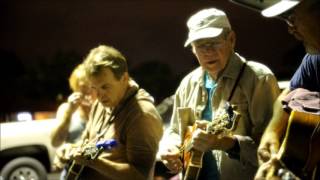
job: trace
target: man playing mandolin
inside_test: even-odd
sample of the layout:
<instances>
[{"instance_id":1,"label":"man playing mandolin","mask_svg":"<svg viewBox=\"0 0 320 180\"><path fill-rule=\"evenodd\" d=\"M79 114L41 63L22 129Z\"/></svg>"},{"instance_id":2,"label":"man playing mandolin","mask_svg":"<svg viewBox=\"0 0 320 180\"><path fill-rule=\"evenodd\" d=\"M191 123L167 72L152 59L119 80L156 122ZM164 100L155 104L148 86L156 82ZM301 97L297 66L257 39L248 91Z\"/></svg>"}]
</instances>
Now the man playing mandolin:
<instances>
[{"instance_id":1,"label":"man playing mandolin","mask_svg":"<svg viewBox=\"0 0 320 180\"><path fill-rule=\"evenodd\" d=\"M173 113L170 126L166 135L162 140L159 153L163 162L172 173L182 172L184 179L199 179L204 180L208 179L212 180L217 179L253 179L255 173L258 165L255 153L262 133L272 114L272 105L279 93L279 90L276 79L270 69L264 65L256 62L248 61L234 51L236 39L235 33L232 29L226 14L221 10L214 8L202 10L190 17L187 23L189 30L189 35L187 40L185 46L191 45L192 51L201 66L187 75L182 81L176 92L175 97ZM196 128L192 134L190 143L192 151L204 152L200 172L196 178L192 177L186 177L186 166L183 167L184 160L181 154L188 149L184 143L185 137L188 127L196 124ZM225 107L228 101L236 107L236 111L240 113L240 118L235 128L231 132L225 133L210 129L218 129L219 125L213 125L215 121L220 121L225 114ZM222 129L229 129L222 125Z\"/></svg>"},{"instance_id":2,"label":"man playing mandolin","mask_svg":"<svg viewBox=\"0 0 320 180\"><path fill-rule=\"evenodd\" d=\"M158 144L162 136L162 125L161 118L157 112L153 103L153 98L144 90L140 88L130 77L128 73L126 59L119 51L110 46L100 45L90 51L84 62L85 70L92 88L97 94L97 100L92 107L88 124L82 136L82 143L72 152L70 157L74 164L85 166L78 179L105 179L123 180L130 179L152 179L155 162L155 156L158 149ZM104 151L99 154L94 145L102 141L112 140L116 140L117 146ZM72 170L69 169L66 180L75 175L72 173L80 168L76 168ZM92 147L85 151L83 147ZM93 147L89 145L94 143Z\"/></svg>"}]
</instances>

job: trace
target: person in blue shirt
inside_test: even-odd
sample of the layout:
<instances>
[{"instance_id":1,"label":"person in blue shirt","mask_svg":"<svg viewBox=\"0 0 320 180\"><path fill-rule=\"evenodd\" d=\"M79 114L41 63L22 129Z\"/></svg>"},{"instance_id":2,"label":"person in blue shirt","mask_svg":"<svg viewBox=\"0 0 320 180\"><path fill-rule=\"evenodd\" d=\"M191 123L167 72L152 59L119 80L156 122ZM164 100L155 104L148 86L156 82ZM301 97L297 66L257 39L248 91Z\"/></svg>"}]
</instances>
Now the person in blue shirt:
<instances>
[{"instance_id":1,"label":"person in blue shirt","mask_svg":"<svg viewBox=\"0 0 320 180\"><path fill-rule=\"evenodd\" d=\"M258 150L258 155L259 163L264 166L257 171L256 179L260 179L264 176L265 172L268 168L266 163L278 154L281 143L281 139L284 135L286 131L289 117L290 114L283 109L281 102L289 93L299 88L306 89L319 95L320 93L320 17L320 0L292 0L290 1L281 1L262 11L262 15L269 17L277 16L282 18L287 21L289 33L290 33L303 43L306 51L306 55L303 59L301 64L294 74L290 82L290 86L281 93L274 105L274 109L273 116L267 128L262 137ZM280 8L279 7L284 4L286 4Z\"/></svg>"},{"instance_id":2,"label":"person in blue shirt","mask_svg":"<svg viewBox=\"0 0 320 180\"><path fill-rule=\"evenodd\" d=\"M177 89L175 94L171 120L159 149L159 156L164 165L174 174L178 173L185 179L216 180L253 179L258 166L256 153L260 138L272 115L273 104L280 92L275 76L267 66L254 61L248 61L236 52L235 48L236 40L236 34L233 30L225 12L213 7L200 10L191 16L187 21L188 37L185 43L185 47L190 47L199 65L184 77ZM230 115L224 111L229 104L236 106L236 110L241 116L232 130L220 123L223 115ZM186 166L188 160L183 154L190 150L186 146L204 155L198 156L201 162L196 173L189 173L188 168L192 170L192 165ZM196 127L191 136L189 142L186 134L190 126ZM234 122L232 119L227 121Z\"/></svg>"},{"instance_id":3,"label":"person in blue shirt","mask_svg":"<svg viewBox=\"0 0 320 180\"><path fill-rule=\"evenodd\" d=\"M293 90L298 88L302 88L307 89L311 91L320 91L320 53L316 54L311 54L307 53L303 59L301 64L293 76L290 82L290 90Z\"/></svg>"}]
</instances>

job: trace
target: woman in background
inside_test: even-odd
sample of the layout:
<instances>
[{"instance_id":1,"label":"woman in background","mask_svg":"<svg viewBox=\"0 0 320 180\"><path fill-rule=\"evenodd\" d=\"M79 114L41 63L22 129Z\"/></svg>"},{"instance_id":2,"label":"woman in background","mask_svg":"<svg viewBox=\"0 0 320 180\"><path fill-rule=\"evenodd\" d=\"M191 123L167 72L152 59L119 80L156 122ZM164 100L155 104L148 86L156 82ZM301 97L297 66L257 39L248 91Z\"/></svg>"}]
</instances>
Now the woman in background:
<instances>
[{"instance_id":1,"label":"woman in background","mask_svg":"<svg viewBox=\"0 0 320 180\"><path fill-rule=\"evenodd\" d=\"M63 160L64 153L67 147L68 148L70 143L76 143L80 139L82 132L85 128L88 118L91 107L96 97L93 91L92 91L86 78L84 68L82 64L80 64L74 69L69 78L69 85L73 93L68 97L67 102L62 103L58 108L56 117L57 123L52 132L51 137L51 144L55 147L60 147L57 151L57 157L54 163L56 169L62 169L64 165Z\"/></svg>"}]
</instances>

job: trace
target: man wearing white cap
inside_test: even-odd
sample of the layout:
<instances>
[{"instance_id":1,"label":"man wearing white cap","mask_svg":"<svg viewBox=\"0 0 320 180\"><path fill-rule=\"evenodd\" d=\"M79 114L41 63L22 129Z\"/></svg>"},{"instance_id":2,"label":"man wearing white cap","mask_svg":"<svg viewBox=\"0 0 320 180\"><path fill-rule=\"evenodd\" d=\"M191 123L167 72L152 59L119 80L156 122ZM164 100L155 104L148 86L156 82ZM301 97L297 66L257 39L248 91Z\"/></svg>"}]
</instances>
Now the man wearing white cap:
<instances>
[{"instance_id":1,"label":"man wearing white cap","mask_svg":"<svg viewBox=\"0 0 320 180\"><path fill-rule=\"evenodd\" d=\"M288 99L288 94L298 90L298 88L302 88L318 94L318 100L320 95L320 0L282 0L262 11L262 15L269 17L273 17L277 16L287 21L289 33L293 34L297 39L303 42L307 54L304 57L301 64L291 79L289 88L283 91L277 100L274 106L274 113L269 125L264 133L259 146L258 153L259 163L263 164L257 174L257 179L263 177L265 173L274 162L277 162L277 158L279 154L280 142L286 131L289 117L289 113L285 112L281 103L283 99ZM318 163L318 173L317 176L313 168L304 168L294 172L303 179L320 179L320 157L317 155L318 159L313 158L312 161ZM319 155L320 143L320 132L315 131L313 134L313 147L312 151ZM288 165L293 169L299 163L290 163ZM308 143L308 139L305 139L305 146L308 147L312 145ZM297 152L298 147L293 147L297 153L304 154L303 152ZM315 108L320 109L320 103ZM311 148L309 153L312 157ZM320 123L320 116L318 116L318 120ZM269 161L271 157L273 161Z\"/></svg>"},{"instance_id":2,"label":"man wearing white cap","mask_svg":"<svg viewBox=\"0 0 320 180\"><path fill-rule=\"evenodd\" d=\"M200 66L185 76L175 94L174 104L170 127L162 140L162 144L159 153L163 162L172 173L183 172L184 179L187 179L185 169L182 168L181 151L187 127L196 123L197 127L201 127L205 129L209 122L213 122L224 112L224 108L228 102L237 107L237 111L242 115L231 134L219 136L213 133L197 128L192 134L191 145L193 149L204 153L202 160L202 167L197 177L189 179L199 179L203 180L210 179L252 179L257 169L257 159L255 153L262 133L272 115L272 106L279 93L279 89L275 77L268 67L256 62L248 61L238 54L234 52L236 37L234 32L225 13L219 9L213 8L202 10L190 17L187 23L189 31L188 39L185 43L185 47L191 45L193 53L199 62Z\"/></svg>"}]
</instances>

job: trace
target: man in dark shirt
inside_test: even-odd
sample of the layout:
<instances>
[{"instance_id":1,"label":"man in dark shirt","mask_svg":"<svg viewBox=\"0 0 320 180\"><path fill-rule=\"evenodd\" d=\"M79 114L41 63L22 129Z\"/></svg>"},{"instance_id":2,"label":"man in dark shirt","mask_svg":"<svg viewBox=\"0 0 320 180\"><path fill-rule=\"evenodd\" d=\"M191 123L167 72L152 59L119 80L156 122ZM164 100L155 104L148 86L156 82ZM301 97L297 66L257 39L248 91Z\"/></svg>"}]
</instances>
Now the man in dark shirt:
<instances>
[{"instance_id":1,"label":"man in dark shirt","mask_svg":"<svg viewBox=\"0 0 320 180\"><path fill-rule=\"evenodd\" d=\"M262 14L267 17L277 16L282 18L287 21L289 32L299 40L303 42L305 49L307 53L303 59L301 64L290 81L290 87L284 90L275 103L274 108L273 116L262 138L258 151L258 156L260 164L264 164L274 157L276 157L279 151L281 139L283 138L287 127L289 117L289 113L285 112L282 106L281 102L286 95L298 88L303 88L316 93L319 98L320 86L320 12L320 0L291 0L289 1L281 1L262 11ZM269 168L266 166L260 168L255 179L259 179L266 174L264 171ZM279 8L281 4L286 4L286 5Z\"/></svg>"}]
</instances>

